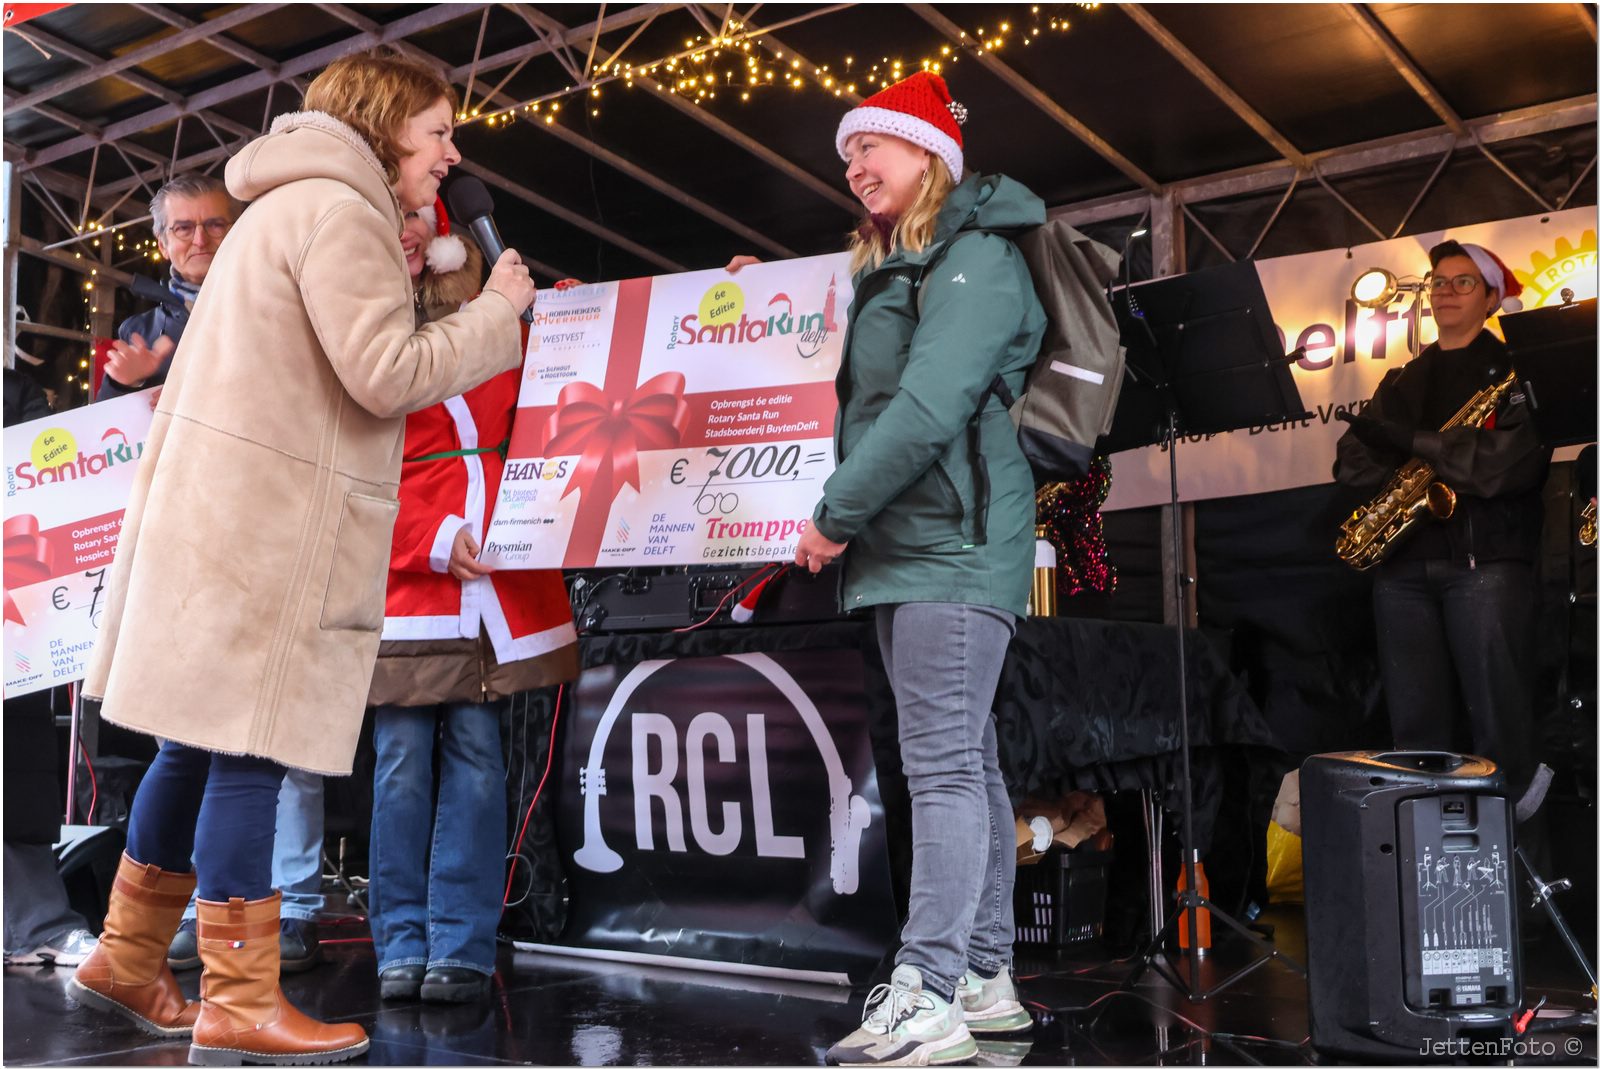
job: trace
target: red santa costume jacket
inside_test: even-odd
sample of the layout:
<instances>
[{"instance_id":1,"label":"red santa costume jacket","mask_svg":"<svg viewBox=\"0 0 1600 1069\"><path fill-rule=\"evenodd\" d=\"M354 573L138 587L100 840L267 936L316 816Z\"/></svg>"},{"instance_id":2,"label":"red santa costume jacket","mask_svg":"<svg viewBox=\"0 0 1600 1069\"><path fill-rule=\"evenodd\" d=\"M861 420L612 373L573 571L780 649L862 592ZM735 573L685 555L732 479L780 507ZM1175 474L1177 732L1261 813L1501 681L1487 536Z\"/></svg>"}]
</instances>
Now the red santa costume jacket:
<instances>
[{"instance_id":1,"label":"red santa costume jacket","mask_svg":"<svg viewBox=\"0 0 1600 1069\"><path fill-rule=\"evenodd\" d=\"M382 638L385 642L477 638L483 629L500 664L537 657L577 642L568 599L559 571L505 570L463 582L447 573L453 541L464 526L481 546L505 464L493 447L508 439L519 386L519 371L508 371L463 394L406 417L404 455ZM491 451L438 459L422 459L438 454L487 448Z\"/></svg>"}]
</instances>

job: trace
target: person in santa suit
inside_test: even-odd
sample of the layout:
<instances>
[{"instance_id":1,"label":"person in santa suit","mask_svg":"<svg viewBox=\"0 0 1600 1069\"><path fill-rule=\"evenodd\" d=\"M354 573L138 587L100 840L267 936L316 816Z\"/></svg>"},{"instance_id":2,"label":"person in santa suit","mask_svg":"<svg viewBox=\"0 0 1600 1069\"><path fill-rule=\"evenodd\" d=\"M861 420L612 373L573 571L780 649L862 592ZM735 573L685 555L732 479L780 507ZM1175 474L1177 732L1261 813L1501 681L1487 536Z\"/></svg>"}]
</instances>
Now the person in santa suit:
<instances>
[{"instance_id":1,"label":"person in santa suit","mask_svg":"<svg viewBox=\"0 0 1600 1069\"><path fill-rule=\"evenodd\" d=\"M509 437L521 372L514 370L407 418L397 523L394 531L382 642L369 696L374 712L375 777L371 841L370 919L383 999L470 1002L487 994L493 976L507 846L501 720L511 694L572 680L578 673L577 637L560 571L495 571L477 560L503 470L503 447ZM402 238L415 288L419 323L449 314L479 292L483 257L474 244L451 232L442 201L409 217Z\"/></svg>"}]
</instances>

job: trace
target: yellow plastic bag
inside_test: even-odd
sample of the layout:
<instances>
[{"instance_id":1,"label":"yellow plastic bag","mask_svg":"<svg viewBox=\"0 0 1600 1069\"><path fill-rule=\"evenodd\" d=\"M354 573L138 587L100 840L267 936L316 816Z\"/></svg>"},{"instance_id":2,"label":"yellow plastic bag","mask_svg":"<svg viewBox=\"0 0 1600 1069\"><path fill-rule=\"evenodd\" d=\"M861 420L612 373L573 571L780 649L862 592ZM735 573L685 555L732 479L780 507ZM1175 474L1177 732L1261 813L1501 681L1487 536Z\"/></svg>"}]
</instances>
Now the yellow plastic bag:
<instances>
[{"instance_id":1,"label":"yellow plastic bag","mask_svg":"<svg viewBox=\"0 0 1600 1069\"><path fill-rule=\"evenodd\" d=\"M1267 831L1267 860L1266 883L1269 900L1272 904L1302 903L1304 899L1304 881L1301 837L1287 830L1274 820L1269 823Z\"/></svg>"}]
</instances>

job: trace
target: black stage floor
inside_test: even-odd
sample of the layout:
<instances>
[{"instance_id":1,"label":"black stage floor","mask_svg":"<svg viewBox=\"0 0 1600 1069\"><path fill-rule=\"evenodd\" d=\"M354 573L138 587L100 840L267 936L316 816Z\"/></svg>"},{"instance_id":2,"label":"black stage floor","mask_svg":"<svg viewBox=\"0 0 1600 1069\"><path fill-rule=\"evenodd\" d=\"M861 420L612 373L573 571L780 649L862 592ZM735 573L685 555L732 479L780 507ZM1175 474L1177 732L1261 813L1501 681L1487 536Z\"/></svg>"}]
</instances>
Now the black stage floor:
<instances>
[{"instance_id":1,"label":"black stage floor","mask_svg":"<svg viewBox=\"0 0 1600 1069\"><path fill-rule=\"evenodd\" d=\"M492 998L480 1006L453 1007L381 1002L377 996L374 958L360 922L323 928L327 961L319 969L285 979L284 988L296 1005L323 1019L360 1022L373 1038L366 1065L819 1065L828 1046L857 1025L864 992L678 969L561 958L503 948ZM1149 972L1130 994L1111 995L1133 966L1092 945L1059 956L1018 959L1020 987L1038 1022L1030 1037L982 1043L978 1065L1308 1065L1306 989L1302 979L1273 961L1206 1002L1193 1004ZM186 1065L187 1042L154 1040L111 1017L78 1008L64 994L70 970L5 968L3 1060L8 1065ZM1584 1006L1581 974L1548 935L1526 955L1530 1004L1547 995L1551 1008ZM1566 1034L1550 1034L1554 1056L1517 1059L1517 1064L1596 1064L1596 1036L1591 1028L1568 1054ZM1276 909L1271 917L1279 946L1303 963L1304 945L1298 912ZM1224 945L1203 967L1203 976L1239 957ZM194 998L198 971L180 974L185 992ZM1092 1004L1101 1012L1068 1012Z\"/></svg>"}]
</instances>

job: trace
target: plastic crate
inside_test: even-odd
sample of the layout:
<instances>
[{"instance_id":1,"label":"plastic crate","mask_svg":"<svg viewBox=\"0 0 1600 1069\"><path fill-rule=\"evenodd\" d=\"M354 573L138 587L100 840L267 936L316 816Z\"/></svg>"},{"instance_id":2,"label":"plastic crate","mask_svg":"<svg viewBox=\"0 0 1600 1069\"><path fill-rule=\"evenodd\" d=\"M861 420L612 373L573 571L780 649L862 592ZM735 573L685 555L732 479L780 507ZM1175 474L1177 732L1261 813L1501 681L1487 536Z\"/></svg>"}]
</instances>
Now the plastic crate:
<instances>
[{"instance_id":1,"label":"plastic crate","mask_svg":"<svg viewBox=\"0 0 1600 1069\"><path fill-rule=\"evenodd\" d=\"M1056 847L1037 863L1018 867L1014 894L1015 942L1020 945L1048 948L1064 948L1097 939L1103 934L1105 913L1106 883L1110 853L1097 851L1071 851Z\"/></svg>"}]
</instances>

